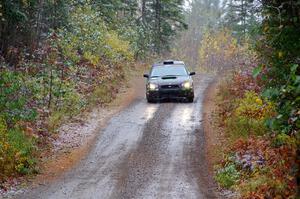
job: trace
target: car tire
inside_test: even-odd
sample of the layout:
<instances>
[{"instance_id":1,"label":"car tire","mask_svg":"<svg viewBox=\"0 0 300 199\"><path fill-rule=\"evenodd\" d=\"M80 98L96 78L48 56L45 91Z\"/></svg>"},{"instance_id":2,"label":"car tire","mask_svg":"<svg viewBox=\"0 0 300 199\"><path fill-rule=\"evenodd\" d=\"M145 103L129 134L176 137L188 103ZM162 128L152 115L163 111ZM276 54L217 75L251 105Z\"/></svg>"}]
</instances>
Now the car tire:
<instances>
[{"instance_id":1,"label":"car tire","mask_svg":"<svg viewBox=\"0 0 300 199\"><path fill-rule=\"evenodd\" d=\"M151 99L152 98L147 98L147 102L150 103L155 103L155 100Z\"/></svg>"},{"instance_id":2,"label":"car tire","mask_svg":"<svg viewBox=\"0 0 300 199\"><path fill-rule=\"evenodd\" d=\"M188 97L187 99L188 103L193 103L194 99L194 97Z\"/></svg>"}]
</instances>

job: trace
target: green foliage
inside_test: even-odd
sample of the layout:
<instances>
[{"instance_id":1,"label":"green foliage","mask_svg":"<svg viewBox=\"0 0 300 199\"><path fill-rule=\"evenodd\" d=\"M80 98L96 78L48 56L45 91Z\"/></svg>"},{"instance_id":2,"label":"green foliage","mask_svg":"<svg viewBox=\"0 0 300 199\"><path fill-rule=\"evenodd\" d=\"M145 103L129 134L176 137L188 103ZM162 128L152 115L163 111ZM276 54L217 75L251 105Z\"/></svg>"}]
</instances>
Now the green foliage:
<instances>
[{"instance_id":1,"label":"green foliage","mask_svg":"<svg viewBox=\"0 0 300 199\"><path fill-rule=\"evenodd\" d=\"M300 42L299 38L300 32L300 6L299 1L290 1L286 0L282 1L237 1L226 1L231 3L231 10L226 14L232 14L231 22L236 33L243 33L243 36L247 35L254 26L248 22L252 14L262 19L260 26L260 35L257 39L256 44L256 49L259 54L259 66L253 70L252 75L256 80L248 83L248 86L244 87L235 86L227 85L234 95L228 100L231 102L225 102L233 105L224 107L232 107L233 111L225 110L222 114L225 121L225 130L230 134L234 133L235 137L233 146L231 146L229 153L234 153L234 160L226 160L222 164L223 169L229 164L233 164L240 165L236 168L240 174L240 178L236 184L243 198L297 198L299 186L299 160L300 94L300 70L299 66ZM239 84L248 80L245 78L237 78ZM259 90L254 87L248 88L255 84L259 84ZM246 88L253 91L253 93L246 92L242 88ZM250 4L253 4L256 8L252 9ZM246 135L247 139L241 138ZM245 93L245 96L241 96L241 94ZM237 100L233 98L242 98ZM238 14L238 18L234 17ZM254 11L253 13L247 11Z\"/></svg>"},{"instance_id":2,"label":"green foliage","mask_svg":"<svg viewBox=\"0 0 300 199\"><path fill-rule=\"evenodd\" d=\"M222 2L224 6L224 14L221 21L222 25L226 27L231 29L236 38L240 39L238 40L243 42L248 38L246 37L254 38L257 36L256 29L258 28L259 22L259 17L257 14L257 10L258 2L251 0L225 0Z\"/></svg>"},{"instance_id":3,"label":"green foliage","mask_svg":"<svg viewBox=\"0 0 300 199\"><path fill-rule=\"evenodd\" d=\"M48 119L48 130L51 132L55 132L59 126L74 116L78 115L82 109L86 106L86 102L84 98L74 89L69 90L65 91L62 97L57 99L56 104L52 109L53 110Z\"/></svg>"},{"instance_id":4,"label":"green foliage","mask_svg":"<svg viewBox=\"0 0 300 199\"><path fill-rule=\"evenodd\" d=\"M286 83L279 88L272 88L266 89L262 95L276 102L278 115L268 121L268 125L271 129L279 131L283 133L290 133L295 132L300 129L300 111L299 113L300 107L300 75L296 74L299 65L293 65L290 69L289 78Z\"/></svg>"},{"instance_id":5,"label":"green foliage","mask_svg":"<svg viewBox=\"0 0 300 199\"><path fill-rule=\"evenodd\" d=\"M102 82L102 84L96 87L94 91L89 98L89 103L92 105L103 104L111 102L114 97L116 90L119 89L118 80L116 79L112 79L114 80L108 80L104 82Z\"/></svg>"},{"instance_id":6,"label":"green foliage","mask_svg":"<svg viewBox=\"0 0 300 199\"><path fill-rule=\"evenodd\" d=\"M240 174L235 165L236 164L228 163L228 165L227 165L221 169L218 170L215 176L216 181L223 187L228 189L232 187L232 186L236 184L236 183L239 179L240 178Z\"/></svg>"},{"instance_id":7,"label":"green foliage","mask_svg":"<svg viewBox=\"0 0 300 199\"><path fill-rule=\"evenodd\" d=\"M49 116L48 121L48 130L51 132L56 132L56 131L60 125L64 123L66 121L67 117L66 113L60 110L56 110L58 111L55 111Z\"/></svg>"},{"instance_id":8,"label":"green foliage","mask_svg":"<svg viewBox=\"0 0 300 199\"><path fill-rule=\"evenodd\" d=\"M33 172L34 172L34 166L36 162L35 158L33 156L36 149L34 145L34 141L33 138L29 138L19 129L12 129L8 131L8 142L12 147L13 152L14 150L15 166L15 170L20 173L23 174L27 174Z\"/></svg>"},{"instance_id":9,"label":"green foliage","mask_svg":"<svg viewBox=\"0 0 300 199\"><path fill-rule=\"evenodd\" d=\"M121 25L121 27L128 27L129 23L127 22L134 20L135 15L138 9L138 2L135 0L126 0L128 1L116 0L113 1L109 0L90 0L92 1L86 1L98 12L99 12L100 16L111 29L119 29ZM123 16L121 17L117 16L118 12L123 12Z\"/></svg>"},{"instance_id":10,"label":"green foliage","mask_svg":"<svg viewBox=\"0 0 300 199\"><path fill-rule=\"evenodd\" d=\"M48 33L49 29L56 29L67 24L68 18L67 16L68 12L68 1L64 0L46 1L42 3L37 0L25 0L19 1L3 0L0 4L0 22L1 32L0 36L1 52L7 62L17 65L21 58L20 53L29 50L30 54L34 51L41 41L41 38L44 38L44 35Z\"/></svg>"},{"instance_id":11,"label":"green foliage","mask_svg":"<svg viewBox=\"0 0 300 199\"><path fill-rule=\"evenodd\" d=\"M246 91L244 98L236 101L238 105L235 111L235 115L239 117L251 118L259 120L264 120L270 117L274 114L274 106L271 102L267 101L268 100L263 101L258 94L253 91L248 91L247 93Z\"/></svg>"},{"instance_id":12,"label":"green foliage","mask_svg":"<svg viewBox=\"0 0 300 199\"><path fill-rule=\"evenodd\" d=\"M204 32L200 45L198 53L199 59L199 64L201 68L211 72L217 72L226 69L231 69L240 65L240 63L249 64L249 62L253 62L251 64L257 60L253 59L257 56L254 51L250 49L250 44L245 41L242 45L238 44L238 40L233 36L231 30L225 28L215 31L211 31L209 30Z\"/></svg>"},{"instance_id":13,"label":"green foliage","mask_svg":"<svg viewBox=\"0 0 300 199\"><path fill-rule=\"evenodd\" d=\"M35 148L33 138L28 138L20 129L16 128L12 129L8 129L6 124L4 120L0 118L0 171L1 169L0 178L1 182L5 177L17 174L17 173L22 174L26 174L30 173L35 172L35 167L36 161L34 157Z\"/></svg>"},{"instance_id":14,"label":"green foliage","mask_svg":"<svg viewBox=\"0 0 300 199\"><path fill-rule=\"evenodd\" d=\"M235 101L236 107L232 111L231 116L226 119L225 123L228 129L227 130L230 136L232 136L235 138L239 138L240 136L244 137L248 137L250 135L264 135L268 130L265 125L265 121L270 118L274 115L274 105L270 102L266 100L264 102L259 96L259 95L252 91L246 92L244 97Z\"/></svg>"},{"instance_id":15,"label":"green foliage","mask_svg":"<svg viewBox=\"0 0 300 199\"><path fill-rule=\"evenodd\" d=\"M272 140L272 143L274 147L287 146L296 147L297 145L297 140L295 138L288 135L284 133L279 133L281 134L277 134Z\"/></svg>"},{"instance_id":16,"label":"green foliage","mask_svg":"<svg viewBox=\"0 0 300 199\"><path fill-rule=\"evenodd\" d=\"M227 129L229 136L235 139L240 137L244 137L246 138L251 135L263 135L267 132L268 132L266 127L265 126L263 121L258 120L251 118L237 117L233 117L228 119L227 119L225 123L226 124L228 129Z\"/></svg>"},{"instance_id":17,"label":"green foliage","mask_svg":"<svg viewBox=\"0 0 300 199\"><path fill-rule=\"evenodd\" d=\"M200 63L199 63L201 67L211 71L216 71L221 70L224 68L232 67L235 63L238 54L237 49L238 51L238 47L236 39L232 37L230 32L227 30L224 30L216 32L207 31L204 33L203 38L201 42L201 46L199 49L199 57Z\"/></svg>"},{"instance_id":18,"label":"green foliage","mask_svg":"<svg viewBox=\"0 0 300 199\"><path fill-rule=\"evenodd\" d=\"M121 40L117 33L111 30L109 31L104 22L100 17L100 13L92 9L91 6L77 7L71 14L71 23L70 21L71 32L67 29L61 30L59 34L59 39L57 44L62 50L63 56L74 64L78 64L81 60L79 55L81 55L83 59L87 61L94 66L96 66L105 61L113 63L119 62L127 60L132 60L133 56L132 52L130 48L129 42Z\"/></svg>"},{"instance_id":19,"label":"green foliage","mask_svg":"<svg viewBox=\"0 0 300 199\"><path fill-rule=\"evenodd\" d=\"M120 88L120 84L124 79L124 68L132 64L134 59L153 54L163 53L167 51L176 34L186 26L184 22L182 0L144 1L131 0L127 1L91 0L84 1L68 0L43 1L31 0L13 1L5 0L0 2L0 41L1 45L0 60L0 182L7 177L19 174L33 173L35 164L35 157L38 152L35 147L35 139L43 138L37 141L42 142L51 136L51 132L55 132L60 125L93 105L111 102ZM139 11L140 3L144 4L143 10Z\"/></svg>"},{"instance_id":20,"label":"green foliage","mask_svg":"<svg viewBox=\"0 0 300 199\"><path fill-rule=\"evenodd\" d=\"M90 101L91 105L92 104L109 103L112 99L112 92L111 94L110 89L108 85L101 85L97 87L90 97L89 101Z\"/></svg>"},{"instance_id":21,"label":"green foliage","mask_svg":"<svg viewBox=\"0 0 300 199\"><path fill-rule=\"evenodd\" d=\"M271 99L276 103L278 115L268 122L268 126L275 131L291 134L298 132L300 128L299 115L299 105L300 100L299 96L300 92L300 70L299 65L300 43L299 37L300 31L300 18L299 14L294 15L293 13L299 13L300 9L300 4L293 1L284 0L286 1L263 1L262 6L263 22L261 26L261 33L263 36L257 44L257 48L261 55L264 59L268 66L268 70L265 75L267 80L266 85L266 89L263 95Z\"/></svg>"},{"instance_id":22,"label":"green foliage","mask_svg":"<svg viewBox=\"0 0 300 199\"><path fill-rule=\"evenodd\" d=\"M259 191L260 191L261 188L268 186L268 187L272 187L273 190L271 191L275 191L278 193L283 193L286 189L286 184L281 182L279 184L278 180L277 182L269 178L268 176L261 174L262 175L257 175L251 178L241 185L241 187L239 187L239 189L243 195L250 195L249 198L251 198L251 193L255 193ZM264 195L268 195L267 191Z\"/></svg>"},{"instance_id":23,"label":"green foliage","mask_svg":"<svg viewBox=\"0 0 300 199\"><path fill-rule=\"evenodd\" d=\"M253 69L253 70L252 74L254 78L258 78L256 77L261 73L262 69L262 66L263 65L259 66Z\"/></svg>"},{"instance_id":24,"label":"green foliage","mask_svg":"<svg viewBox=\"0 0 300 199\"><path fill-rule=\"evenodd\" d=\"M116 32L110 31L105 38L105 41L108 47L108 51L106 48L106 53L105 53L107 57L113 60L122 61L132 61L133 59L133 54L130 48L129 42L120 39L120 38Z\"/></svg>"},{"instance_id":25,"label":"green foliage","mask_svg":"<svg viewBox=\"0 0 300 199\"><path fill-rule=\"evenodd\" d=\"M0 175L0 181L6 177L11 175L32 173L34 171L35 161L34 154L35 148L33 139L26 136L18 126L19 123L27 121L33 121L36 117L36 111L28 105L31 101L31 90L24 82L24 76L17 72L11 72L7 70L2 70L0 73L0 140L0 170L2 171Z\"/></svg>"},{"instance_id":26,"label":"green foliage","mask_svg":"<svg viewBox=\"0 0 300 199\"><path fill-rule=\"evenodd\" d=\"M136 0L127 0L129 1L117 0L112 1L106 0L94 0L82 1L66 0L46 1L42 3L36 0L13 1L5 0L0 3L0 22L1 30L0 39L2 46L2 52L6 60L12 64L18 64L25 52L27 58L34 58L34 52L43 44L46 37L51 31L57 33L57 29L72 29L77 28L72 32L75 36L82 33L87 34L90 29L94 26L94 28L90 35L98 39L102 37L101 32L105 31L112 35L118 34L118 39L129 43L130 47L130 52L135 54L135 58L153 53L159 53L168 50L171 43L177 33L186 27L184 20L183 0L172 0L154 1L144 0L140 2ZM89 58L94 59L90 54L96 53L94 48L86 52ZM83 40L79 41L88 43L96 40ZM109 51L109 47L102 45L100 46ZM83 25L83 21L90 22Z\"/></svg>"},{"instance_id":27,"label":"green foliage","mask_svg":"<svg viewBox=\"0 0 300 199\"><path fill-rule=\"evenodd\" d=\"M299 145L299 141L297 135L280 131L286 124L277 129L266 127L265 122L270 125L270 122L275 115L277 120L279 120L277 111L283 112L287 109L278 110L276 101L281 92L277 89L270 89L264 92L262 97L259 94L261 89L255 90L256 86L248 87L249 83L247 79L249 75L244 76L234 75L233 80L223 86L226 92L221 91L223 101L220 107L222 111L220 112L223 120L225 120L225 130L229 136L228 142L230 146L227 152L227 158L221 162L221 168L217 170L216 178L220 185L224 187L230 187L240 192L242 198L265 198L263 197L273 198L277 197L282 198L295 198L297 187L296 179L297 165L297 149ZM234 182L229 176L222 173L228 165L234 165L239 174L239 178ZM236 83L247 82L246 86L236 86ZM244 92L247 87L252 89ZM257 79L262 76L259 72Z\"/></svg>"},{"instance_id":28,"label":"green foliage","mask_svg":"<svg viewBox=\"0 0 300 199\"><path fill-rule=\"evenodd\" d=\"M116 30L122 38L126 38L131 44L131 48L135 53L135 58L149 58L149 56L160 56L161 54L169 52L176 36L183 30L187 29L187 25L184 19L185 18L184 14L185 10L183 9L184 1L182 0L155 0L157 1L143 0L138 2L133 0L126 3L129 5L134 5L127 12L131 13L131 17L127 17L127 21L122 18L117 19L122 23L117 23L118 27Z\"/></svg>"},{"instance_id":29,"label":"green foliage","mask_svg":"<svg viewBox=\"0 0 300 199\"><path fill-rule=\"evenodd\" d=\"M177 31L187 29L187 25L184 20L183 9L182 4L183 6L183 0L163 0L161 1L158 0L154 1L149 1L149 8L150 12L148 14L146 22L150 25L152 32L151 36L153 48L152 50L159 55L163 52L168 52L170 49L170 44L173 40L176 35Z\"/></svg>"},{"instance_id":30,"label":"green foliage","mask_svg":"<svg viewBox=\"0 0 300 199\"><path fill-rule=\"evenodd\" d=\"M35 118L36 114L35 110L27 107L27 105L30 91L28 89L23 83L23 77L18 73L12 72L5 70L0 72L0 115L5 121L8 125L12 126L19 121L24 120L32 120Z\"/></svg>"}]
</instances>

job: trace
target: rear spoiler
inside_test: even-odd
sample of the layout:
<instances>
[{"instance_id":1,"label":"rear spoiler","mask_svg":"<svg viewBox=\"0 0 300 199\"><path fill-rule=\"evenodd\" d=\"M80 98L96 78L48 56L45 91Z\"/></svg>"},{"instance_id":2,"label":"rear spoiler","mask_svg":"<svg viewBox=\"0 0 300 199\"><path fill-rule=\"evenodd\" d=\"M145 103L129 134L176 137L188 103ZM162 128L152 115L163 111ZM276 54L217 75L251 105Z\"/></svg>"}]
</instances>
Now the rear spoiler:
<instances>
[{"instance_id":1,"label":"rear spoiler","mask_svg":"<svg viewBox=\"0 0 300 199\"><path fill-rule=\"evenodd\" d=\"M174 64L174 61L164 61L163 64L166 65L170 65Z\"/></svg>"}]
</instances>

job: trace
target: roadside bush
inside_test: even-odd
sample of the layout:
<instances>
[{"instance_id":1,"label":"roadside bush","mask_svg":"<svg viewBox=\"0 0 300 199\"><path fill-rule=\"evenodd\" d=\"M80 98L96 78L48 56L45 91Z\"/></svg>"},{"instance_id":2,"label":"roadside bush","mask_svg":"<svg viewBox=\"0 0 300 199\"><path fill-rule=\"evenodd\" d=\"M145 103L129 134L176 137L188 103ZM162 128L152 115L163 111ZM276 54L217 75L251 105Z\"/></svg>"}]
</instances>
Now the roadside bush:
<instances>
[{"instance_id":1,"label":"roadside bush","mask_svg":"<svg viewBox=\"0 0 300 199\"><path fill-rule=\"evenodd\" d=\"M292 1L285 0L281 1L263 1L261 7L263 20L260 28L261 38L256 42L257 50L267 67L267 72L264 77L265 81L265 92L262 94L267 97L275 103L276 107L277 115L268 121L268 127L273 131L279 134L284 133L296 138L300 142L299 134L300 130L300 69L299 65L300 43L299 37L300 31L300 25L299 14L295 15L294 13L300 13L300 6L299 1ZM298 177L300 174L300 165L298 162ZM299 152L297 155L299 160Z\"/></svg>"},{"instance_id":2,"label":"roadside bush","mask_svg":"<svg viewBox=\"0 0 300 199\"><path fill-rule=\"evenodd\" d=\"M206 31L203 36L198 53L199 57L199 64L201 69L204 69L210 72L219 72L224 70L233 69L236 67L243 67L246 65L251 65L255 66L255 64L257 57L255 52L250 48L249 41L245 41L243 44L239 44L237 39L233 36L231 31L225 28L217 31Z\"/></svg>"},{"instance_id":3,"label":"roadside bush","mask_svg":"<svg viewBox=\"0 0 300 199\"><path fill-rule=\"evenodd\" d=\"M232 160L226 160L226 164L233 163L231 164L242 165L237 169L242 174L236 185L238 190L242 193L242 198L299 198L299 170L300 166L299 161L299 149L300 141L299 137L300 121L300 75L299 60L300 44L299 35L300 31L299 27L299 15L295 14L300 12L300 4L295 1L283 0L285 1L264 1L261 3L262 23L260 28L261 34L257 42L256 50L260 58L260 66L253 70L253 77L262 84L258 90L252 89L255 93L261 93L263 104L267 107L266 102L270 102L271 107L264 114L263 108L257 109L257 106L247 105L247 108L234 109L234 113L227 109L224 115L222 111L223 118L229 121L230 125L225 127L226 131L231 132L230 128L235 127L240 130L243 125L237 126L237 118L244 117L260 122L263 117L266 122L265 132L260 132L265 136L251 136L246 139L234 140L234 146L228 153L234 153L236 158ZM238 101L231 99L240 98L244 91L243 87L235 87L236 85L227 85L229 91L233 91L229 102L222 102L226 104L233 104L232 107L238 107L242 104L234 104ZM251 123L248 127L257 133L256 124ZM240 82L246 80L241 75ZM266 118L259 115L266 115Z\"/></svg>"},{"instance_id":4,"label":"roadside bush","mask_svg":"<svg viewBox=\"0 0 300 199\"><path fill-rule=\"evenodd\" d=\"M23 174L28 174L34 172L35 172L35 170L34 166L36 162L34 155L36 148L34 144L34 137L28 137L19 129L13 129L8 131L8 141L12 147L12 150L14 154L15 167L14 167L17 172Z\"/></svg>"},{"instance_id":5,"label":"roadside bush","mask_svg":"<svg viewBox=\"0 0 300 199\"><path fill-rule=\"evenodd\" d=\"M280 133L285 133L290 135L294 134L296 135L300 130L300 75L297 75L297 71L299 71L299 65L293 65L290 70L287 79L286 83L280 87L272 87L265 90L262 95L267 98L275 102L278 114L274 117L268 121L268 125L271 129L276 131Z\"/></svg>"},{"instance_id":6,"label":"roadside bush","mask_svg":"<svg viewBox=\"0 0 300 199\"><path fill-rule=\"evenodd\" d=\"M8 142L7 127L3 119L1 119L0 122L0 168L2 172L0 174L1 176L0 180L3 180L7 173L10 173L13 168L12 161L10 153L10 146Z\"/></svg>"},{"instance_id":7,"label":"roadside bush","mask_svg":"<svg viewBox=\"0 0 300 199\"><path fill-rule=\"evenodd\" d=\"M297 185L295 175L296 170L294 166L296 162L296 150L295 146L291 140L291 145L283 145L279 147L274 147L268 136L261 138L252 137L246 141L238 140L234 145L232 149L235 154L235 162L242 165L240 168L243 175L239 182L239 189L243 195L243 198L263 197L274 198L293 198L296 193Z\"/></svg>"},{"instance_id":8,"label":"roadside bush","mask_svg":"<svg viewBox=\"0 0 300 199\"><path fill-rule=\"evenodd\" d=\"M251 69L247 68L243 69L243 71L235 71L232 76L227 85L225 85L229 91L230 94L232 98L240 98L244 97L244 96L247 91L251 91L256 93L260 93L262 90L261 83L259 78L255 79L252 75L252 67L249 68Z\"/></svg>"},{"instance_id":9,"label":"roadside bush","mask_svg":"<svg viewBox=\"0 0 300 199\"><path fill-rule=\"evenodd\" d=\"M80 95L71 83L64 83L60 85L60 88L57 88L57 94L54 93L54 103L50 110L51 110L51 112L48 119L48 128L51 132L55 132L56 129L68 119L79 114L82 109L86 106L86 101L82 95Z\"/></svg>"},{"instance_id":10,"label":"roadside bush","mask_svg":"<svg viewBox=\"0 0 300 199\"><path fill-rule=\"evenodd\" d=\"M264 120L271 117L273 115L274 111L274 106L270 101L264 100L256 93L252 91L247 91L242 99L238 99L237 102L238 106L235 111L235 115L238 117L251 118L258 120Z\"/></svg>"},{"instance_id":11,"label":"roadside bush","mask_svg":"<svg viewBox=\"0 0 300 199\"><path fill-rule=\"evenodd\" d=\"M233 136L237 138L241 136L245 137L251 135L262 135L269 131L265 125L266 120L274 115L274 106L270 101L264 100L256 93L252 91L247 91L243 98L235 100L236 107L232 110L232 114L226 119L225 123L228 128L227 129L229 136Z\"/></svg>"},{"instance_id":12,"label":"roadside bush","mask_svg":"<svg viewBox=\"0 0 300 199\"><path fill-rule=\"evenodd\" d=\"M35 151L36 149L34 143L34 138L30 138L25 135L21 130L16 128L8 130L7 126L4 120L0 118L0 171L1 169L0 178L0 182L4 180L8 176L19 174L26 174L35 172L35 166L36 162L34 156Z\"/></svg>"},{"instance_id":13,"label":"roadside bush","mask_svg":"<svg viewBox=\"0 0 300 199\"><path fill-rule=\"evenodd\" d=\"M12 72L8 70L4 70L0 72L0 117L5 120L6 124L12 127L19 121L23 120L33 120L36 116L35 110L27 106L30 99L30 92L29 88L24 85L22 77L18 72Z\"/></svg>"},{"instance_id":14,"label":"roadside bush","mask_svg":"<svg viewBox=\"0 0 300 199\"><path fill-rule=\"evenodd\" d=\"M227 127L227 131L229 136L233 139L235 139L241 137L246 138L251 135L262 135L267 132L267 129L264 124L264 121L262 121L250 118L238 117L232 117L228 119L227 119L225 123Z\"/></svg>"},{"instance_id":15,"label":"roadside bush","mask_svg":"<svg viewBox=\"0 0 300 199\"><path fill-rule=\"evenodd\" d=\"M215 176L216 181L223 187L227 188L228 189L232 187L232 186L236 184L236 183L239 179L240 178L240 174L236 168L237 167L233 164L229 162L229 163L222 168L218 170Z\"/></svg>"},{"instance_id":16,"label":"roadside bush","mask_svg":"<svg viewBox=\"0 0 300 199\"><path fill-rule=\"evenodd\" d=\"M296 153L299 142L295 135L290 132L295 132L297 119L295 118L296 112L291 107L286 113L285 103L278 104L274 99L280 96L284 96L289 100L286 101L292 105L288 107L298 106L293 100L296 93L297 84L293 84L282 88L285 94L281 95L281 91L268 90L263 92L263 96L259 95L262 90L255 80L246 74L237 73L232 76L231 80L222 85L220 92L220 96L219 113L221 117L220 123L229 136L230 148L225 151L225 160L220 163L219 167L216 171L215 178L221 187L233 189L239 192L242 198L294 198L296 193L297 186L296 177L297 170ZM288 131L279 131L284 125L276 130L274 124L280 124L279 121L285 122L287 118L281 119L281 117L287 117L295 119L289 121L290 127ZM244 77L246 82L252 82L250 86L243 83ZM295 81L298 77L294 77L289 81ZM279 117L280 113L285 113L287 114ZM279 110L278 105L284 108ZM238 177L235 173L239 173ZM223 119L226 122L222 123Z\"/></svg>"},{"instance_id":17,"label":"roadside bush","mask_svg":"<svg viewBox=\"0 0 300 199\"><path fill-rule=\"evenodd\" d=\"M253 136L248 138L247 140L241 139L236 139L224 161L220 164L221 166L216 172L215 178L219 185L225 188L229 188L237 190L241 193L241 198L289 198L293 198L296 193L297 185L295 175L296 170L295 170L294 166L296 162L296 155L295 157L296 150L294 146L295 142L290 140L291 145L282 145L279 147L274 147L268 136L262 137L257 137Z\"/></svg>"},{"instance_id":18,"label":"roadside bush","mask_svg":"<svg viewBox=\"0 0 300 199\"><path fill-rule=\"evenodd\" d=\"M27 174L35 171L35 150L34 137L33 135L27 136L24 133L22 124L28 122L35 120L37 114L34 107L31 106L32 94L32 90L24 81L25 77L18 72L14 72L7 69L2 69L0 72L0 140L0 182L2 182L6 177L21 174Z\"/></svg>"},{"instance_id":19,"label":"roadside bush","mask_svg":"<svg viewBox=\"0 0 300 199\"><path fill-rule=\"evenodd\" d=\"M67 119L78 114L84 109L96 104L107 103L111 101L114 97L116 92L116 79L123 80L123 69L127 64L133 60L133 52L131 51L129 42L121 38L116 32L109 29L103 20L100 12L94 9L89 4L81 7L77 7L72 10L70 14L70 22L69 27L62 28L56 33L51 34L49 38L49 47L48 51L52 52L52 56L47 55L50 75L52 79L48 79L44 86L39 93L47 93L51 89L52 104L49 107L48 130L54 131ZM44 96L45 100L49 100L50 92L48 96Z\"/></svg>"},{"instance_id":20,"label":"roadside bush","mask_svg":"<svg viewBox=\"0 0 300 199\"><path fill-rule=\"evenodd\" d=\"M208 31L205 33L201 42L201 46L199 50L199 54L200 66L205 69L210 70L216 70L215 72L219 71L226 68L230 68L237 64L238 51L238 47L237 40L233 37L229 31L225 29L221 31L216 32L212 32Z\"/></svg>"},{"instance_id":21,"label":"roadside bush","mask_svg":"<svg viewBox=\"0 0 300 199\"><path fill-rule=\"evenodd\" d=\"M120 79L118 82L118 77L114 77L113 79L107 80L98 85L90 96L88 100L91 105L104 104L111 102L114 98L119 88L120 88L118 83L119 83Z\"/></svg>"},{"instance_id":22,"label":"roadside bush","mask_svg":"<svg viewBox=\"0 0 300 199\"><path fill-rule=\"evenodd\" d=\"M29 54L25 49L15 52L18 62L12 67L5 64L1 56L0 59L0 158L0 183L8 177L35 172L36 162L35 158L41 150L45 150L52 143L50 138L63 123L95 105L103 104L113 101L120 86L120 82L124 82L124 68L129 67L134 58L127 30L120 32L111 29L103 19L103 14L88 3L70 7L69 22L67 26L58 26L56 30L43 35L44 41L40 43ZM40 147L37 151L36 146Z\"/></svg>"},{"instance_id":23,"label":"roadside bush","mask_svg":"<svg viewBox=\"0 0 300 199\"><path fill-rule=\"evenodd\" d=\"M130 48L129 42L121 39L117 33L113 31L108 29L101 16L102 13L95 11L91 6L87 5L82 7L78 7L71 12L70 19L70 28L67 28L60 30L57 41L55 40L56 45L61 49L62 54L66 60L72 61L72 65L80 64L82 61L94 67L100 66L104 64L111 63L115 63L128 61L132 61L133 57L133 54Z\"/></svg>"}]
</instances>

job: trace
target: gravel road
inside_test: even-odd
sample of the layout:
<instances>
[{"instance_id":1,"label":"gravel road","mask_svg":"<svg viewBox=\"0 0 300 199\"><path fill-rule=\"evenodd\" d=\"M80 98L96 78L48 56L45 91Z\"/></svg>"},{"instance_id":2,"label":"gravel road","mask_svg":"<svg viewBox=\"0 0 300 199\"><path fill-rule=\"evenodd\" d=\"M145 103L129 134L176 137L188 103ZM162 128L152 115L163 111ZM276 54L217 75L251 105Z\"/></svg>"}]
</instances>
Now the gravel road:
<instances>
[{"instance_id":1,"label":"gravel road","mask_svg":"<svg viewBox=\"0 0 300 199\"><path fill-rule=\"evenodd\" d=\"M208 85L212 81L212 77L200 75L195 77L195 103L167 102L152 104L148 104L144 98L138 98L125 109L111 119L98 137L93 148L87 157L82 160L77 167L68 172L55 182L27 191L16 198L22 198L63 199L122 198L126 199L139 198L218 198L214 193L214 186L208 172L205 157L204 147L205 143L203 129L201 124L202 114L202 104L204 92Z\"/></svg>"}]
</instances>

